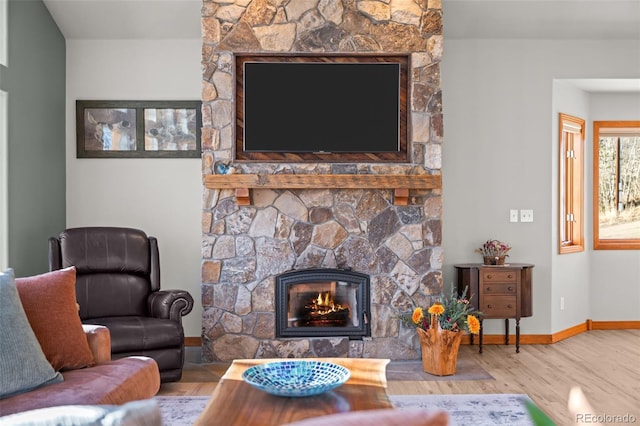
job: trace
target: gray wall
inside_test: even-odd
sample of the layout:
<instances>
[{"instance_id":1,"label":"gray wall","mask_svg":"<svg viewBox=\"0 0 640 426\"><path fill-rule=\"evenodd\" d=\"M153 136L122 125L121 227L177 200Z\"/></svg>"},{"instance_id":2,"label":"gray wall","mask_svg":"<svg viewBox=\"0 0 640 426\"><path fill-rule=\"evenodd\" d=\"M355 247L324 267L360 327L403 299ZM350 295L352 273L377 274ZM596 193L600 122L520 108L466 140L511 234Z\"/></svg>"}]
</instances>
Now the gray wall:
<instances>
[{"instance_id":1,"label":"gray wall","mask_svg":"<svg viewBox=\"0 0 640 426\"><path fill-rule=\"evenodd\" d=\"M65 40L41 0L10 0L8 4L8 66L1 71L1 89L8 93L8 213L9 243L8 264L14 269L17 276L24 276L47 272L48 237L62 231L65 222Z\"/></svg>"},{"instance_id":2,"label":"gray wall","mask_svg":"<svg viewBox=\"0 0 640 426\"><path fill-rule=\"evenodd\" d=\"M640 319L640 250L599 250L592 253L589 272L591 277L591 311L593 320L603 320L636 321ZM620 120L640 120L640 93L625 94L615 93L600 93L590 95L589 100L590 120L587 125L590 131L593 127L593 121ZM636 53L636 57L640 56L640 48Z\"/></svg>"},{"instance_id":3,"label":"gray wall","mask_svg":"<svg viewBox=\"0 0 640 426\"><path fill-rule=\"evenodd\" d=\"M552 214L558 211L559 202L558 185L552 186L551 199L551 216L552 226L551 230L556 235L551 235L553 250L551 274L553 285L551 289L551 302L552 321L551 325L553 330L563 330L583 322L588 318L592 318L590 310L590 281L589 260L592 254L591 229L591 164L592 153L591 144L591 128L589 120L588 93L578 88L568 80L553 80L552 113L551 117L552 129L552 154L556 156L551 161L551 175L557 183L559 168L559 136L558 132L559 118L559 112L579 117L585 120L585 153L584 198L584 222L585 240L584 251L570 254L558 255L557 233L559 225L559 219L558 214ZM560 297L565 299L564 310L560 309Z\"/></svg>"},{"instance_id":4,"label":"gray wall","mask_svg":"<svg viewBox=\"0 0 640 426\"><path fill-rule=\"evenodd\" d=\"M76 158L75 100L199 100L201 89L201 39L183 40L67 40L67 71L68 83L66 88L67 132L66 143L67 227L92 226L121 226L138 228L158 238L161 269L161 288L176 288L189 291L196 301L193 311L183 319L185 335L191 337L200 336L202 329L202 308L200 295L202 246L202 179L200 158Z\"/></svg>"},{"instance_id":5,"label":"gray wall","mask_svg":"<svg viewBox=\"0 0 640 426\"><path fill-rule=\"evenodd\" d=\"M586 239L584 252L569 255L553 256L552 279L552 330L562 330L577 324L587 318L597 321L632 321L640 319L640 288L637 284L640 280L640 250L593 250L593 183L592 179L593 161L593 121L610 120L637 120L640 116L640 93L589 93L576 87L573 79L554 80L553 91L553 129L557 129L557 113L562 112L581 117L586 120L585 158L585 223ZM565 297L565 313L559 309L559 297ZM554 150L558 152L558 136L556 131L553 136ZM557 208L557 191L552 198L554 212ZM554 162L552 173L557 176L557 162ZM558 216L552 218L556 231Z\"/></svg>"},{"instance_id":6,"label":"gray wall","mask_svg":"<svg viewBox=\"0 0 640 426\"><path fill-rule=\"evenodd\" d=\"M445 52L442 66L443 106L445 114L445 141L443 145L443 232L445 284L454 281L453 263L481 261L473 250L489 237L507 240L513 247L509 262L534 262L534 317L522 321L523 333L553 333L585 320L584 315L599 320L640 320L640 251L592 251L590 157L587 161L585 180L587 196L585 200L587 253L557 256L557 130L554 125L557 109L570 106L565 103L555 108L554 80L578 78L640 78L640 41L448 40L445 36ZM43 4L38 1L10 0L9 5L9 68L0 68L0 87L9 93L9 186L10 264L20 276L46 271L46 238L65 228L65 112L65 43ZM138 163L74 160L68 184L75 189L76 179L90 179L95 165L130 168ZM589 96L587 139L589 143L591 120L611 119L603 109L605 98ZM164 246L172 246L183 228L168 217L164 227L154 223L150 231L163 230ZM180 98L199 94L199 88L156 94L152 83L136 97ZM180 288L197 288L199 267L176 267L175 275L189 271L183 283L166 284ZM66 109L72 113L74 98L91 96L128 98L124 92L70 92ZM533 208L534 223L509 223L510 208ZM185 206L196 210L188 220L199 228L200 198L190 194ZM74 158L74 130L70 116L66 148L69 158ZM199 230L189 231L189 251L196 252L200 243ZM137 205L135 186L131 186L121 205ZM484 322L488 333L502 331L499 319ZM199 335L199 320L186 324L187 336ZM88 209L80 195L69 201L69 208ZM200 189L198 165L188 183ZM190 72L199 86L199 56ZM158 199L170 198L164 185L153 195ZM137 179L146 179L148 173L130 171ZM69 225L80 225L80 215L73 215ZM559 311L559 296L565 296L565 310ZM77 76L86 62L78 60ZM176 163L163 170L175 171ZM133 222L147 224L141 217Z\"/></svg>"},{"instance_id":7,"label":"gray wall","mask_svg":"<svg viewBox=\"0 0 640 426\"><path fill-rule=\"evenodd\" d=\"M549 334L584 321L587 314L600 321L640 319L638 288L638 251L593 252L590 209L591 197L585 199L587 256L580 254L557 255L557 130L554 126L553 79L574 78L640 78L640 41L546 40L461 39L449 40L445 37L444 56L442 67L443 105L445 118L443 152L443 240L445 259L443 272L446 285L454 282L454 263L482 261L474 249L489 237L504 240L513 245L508 262L533 262L533 317L522 320L522 332L528 334ZM534 209L534 223L509 223L509 209ZM502 320L485 321L487 333L503 332ZM585 178L587 196L591 190L591 160L587 159ZM608 298L595 301L608 289L616 289ZM559 310L559 296L565 296L565 310ZM619 303L627 294L633 303ZM602 116L592 108L591 119ZM586 302L590 309L579 306Z\"/></svg>"}]
</instances>

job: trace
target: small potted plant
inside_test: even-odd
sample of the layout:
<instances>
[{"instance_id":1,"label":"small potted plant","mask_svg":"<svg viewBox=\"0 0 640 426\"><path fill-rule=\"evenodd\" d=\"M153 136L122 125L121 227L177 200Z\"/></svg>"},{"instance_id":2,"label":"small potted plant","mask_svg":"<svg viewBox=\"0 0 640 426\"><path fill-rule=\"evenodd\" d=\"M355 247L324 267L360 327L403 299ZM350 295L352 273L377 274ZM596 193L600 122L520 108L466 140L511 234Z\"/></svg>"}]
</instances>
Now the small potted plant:
<instances>
[{"instance_id":1,"label":"small potted plant","mask_svg":"<svg viewBox=\"0 0 640 426\"><path fill-rule=\"evenodd\" d=\"M511 249L508 243L505 243L494 239L490 239L485 242L482 246L474 251L481 253L483 257L483 263L486 265L505 265L505 258L509 255L507 254Z\"/></svg>"},{"instance_id":2,"label":"small potted plant","mask_svg":"<svg viewBox=\"0 0 640 426\"><path fill-rule=\"evenodd\" d=\"M434 375L442 376L455 374L456 369L457 355L463 332L478 334L480 329L480 323L478 316L482 314L473 307L467 297L467 287L459 297L453 289L448 297L443 297L428 308L416 307L411 313L407 313L400 316L401 321L405 324L416 328L420 341L423 367L424 371Z\"/></svg>"}]
</instances>

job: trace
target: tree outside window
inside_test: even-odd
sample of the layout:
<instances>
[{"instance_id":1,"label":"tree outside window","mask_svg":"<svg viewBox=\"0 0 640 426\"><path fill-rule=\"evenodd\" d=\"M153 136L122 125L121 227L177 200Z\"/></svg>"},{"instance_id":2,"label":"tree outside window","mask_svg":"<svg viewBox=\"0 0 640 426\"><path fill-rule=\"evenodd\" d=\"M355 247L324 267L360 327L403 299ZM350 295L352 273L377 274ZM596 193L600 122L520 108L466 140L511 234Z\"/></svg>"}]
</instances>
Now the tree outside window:
<instances>
[{"instance_id":1,"label":"tree outside window","mask_svg":"<svg viewBox=\"0 0 640 426\"><path fill-rule=\"evenodd\" d=\"M640 121L594 121L594 249L640 249Z\"/></svg>"}]
</instances>

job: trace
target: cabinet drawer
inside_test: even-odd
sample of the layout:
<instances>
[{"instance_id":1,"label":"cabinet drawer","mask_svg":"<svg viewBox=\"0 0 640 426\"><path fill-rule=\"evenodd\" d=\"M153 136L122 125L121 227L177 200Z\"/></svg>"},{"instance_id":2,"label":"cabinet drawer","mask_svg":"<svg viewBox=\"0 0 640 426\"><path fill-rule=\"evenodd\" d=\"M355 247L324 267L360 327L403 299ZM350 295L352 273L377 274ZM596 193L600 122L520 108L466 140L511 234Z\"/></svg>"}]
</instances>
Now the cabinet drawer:
<instances>
[{"instance_id":1,"label":"cabinet drawer","mask_svg":"<svg viewBox=\"0 0 640 426\"><path fill-rule=\"evenodd\" d=\"M492 295L483 297L482 305L479 310L483 313L485 318L489 318L493 317L498 318L516 317L516 296L496 295Z\"/></svg>"},{"instance_id":2,"label":"cabinet drawer","mask_svg":"<svg viewBox=\"0 0 640 426\"><path fill-rule=\"evenodd\" d=\"M492 282L515 283L517 280L517 272L513 270L481 270L481 280L483 283Z\"/></svg>"},{"instance_id":3,"label":"cabinet drawer","mask_svg":"<svg viewBox=\"0 0 640 426\"><path fill-rule=\"evenodd\" d=\"M517 286L514 282L513 284L507 283L483 283L482 290L484 295L498 294L513 295L517 294L516 293Z\"/></svg>"}]
</instances>

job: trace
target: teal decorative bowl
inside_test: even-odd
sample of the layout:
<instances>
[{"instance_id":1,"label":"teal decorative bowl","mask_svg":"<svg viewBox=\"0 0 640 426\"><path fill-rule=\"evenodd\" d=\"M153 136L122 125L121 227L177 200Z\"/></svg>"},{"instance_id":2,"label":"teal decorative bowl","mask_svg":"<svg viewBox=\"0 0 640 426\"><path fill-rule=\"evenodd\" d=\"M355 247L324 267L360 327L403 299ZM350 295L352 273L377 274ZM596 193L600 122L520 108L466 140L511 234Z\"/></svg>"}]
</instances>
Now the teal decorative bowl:
<instances>
[{"instance_id":1,"label":"teal decorative bowl","mask_svg":"<svg viewBox=\"0 0 640 426\"><path fill-rule=\"evenodd\" d=\"M350 378L350 372L347 368L333 363L311 360L288 360L262 364L251 367L242 374L243 380L258 389L277 396L302 397L317 395L341 386Z\"/></svg>"}]
</instances>

